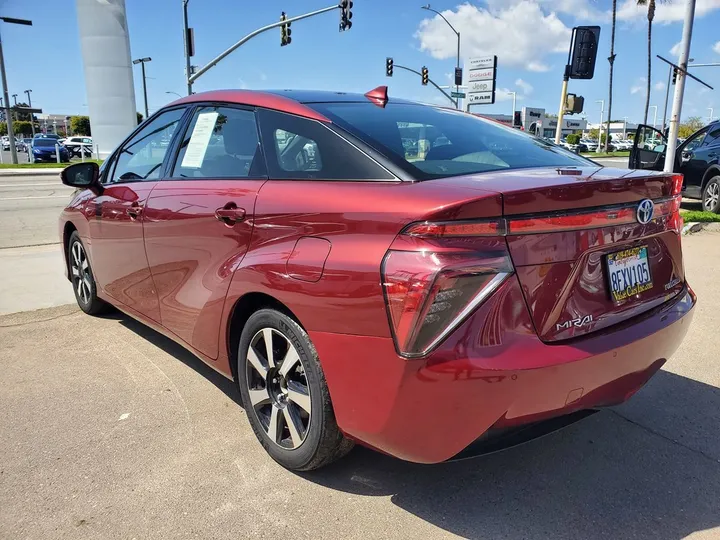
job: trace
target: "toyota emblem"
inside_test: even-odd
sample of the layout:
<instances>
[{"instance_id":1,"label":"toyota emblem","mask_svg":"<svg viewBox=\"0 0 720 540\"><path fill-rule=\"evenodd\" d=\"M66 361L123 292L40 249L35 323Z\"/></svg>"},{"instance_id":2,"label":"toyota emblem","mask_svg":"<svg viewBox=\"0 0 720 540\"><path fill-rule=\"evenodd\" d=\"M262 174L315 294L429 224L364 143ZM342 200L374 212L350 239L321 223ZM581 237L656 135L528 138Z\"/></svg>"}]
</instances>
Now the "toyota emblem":
<instances>
[{"instance_id":1,"label":"toyota emblem","mask_svg":"<svg viewBox=\"0 0 720 540\"><path fill-rule=\"evenodd\" d=\"M654 204L652 200L648 199L643 199L639 204L637 210L637 221L642 224L646 224L652 219L654 211Z\"/></svg>"}]
</instances>

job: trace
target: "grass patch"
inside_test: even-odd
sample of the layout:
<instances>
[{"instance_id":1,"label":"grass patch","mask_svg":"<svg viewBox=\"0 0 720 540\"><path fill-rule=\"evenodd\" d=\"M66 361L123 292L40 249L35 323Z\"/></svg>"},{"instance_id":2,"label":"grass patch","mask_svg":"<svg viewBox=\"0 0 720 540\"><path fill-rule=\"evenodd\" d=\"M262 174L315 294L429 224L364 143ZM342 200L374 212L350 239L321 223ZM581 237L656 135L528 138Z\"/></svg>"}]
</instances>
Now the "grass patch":
<instances>
[{"instance_id":1,"label":"grass patch","mask_svg":"<svg viewBox=\"0 0 720 540\"><path fill-rule=\"evenodd\" d=\"M720 222L720 214L716 214L711 212L704 211L690 210L681 210L680 212L683 219L686 223L695 222Z\"/></svg>"},{"instance_id":2,"label":"grass patch","mask_svg":"<svg viewBox=\"0 0 720 540\"><path fill-rule=\"evenodd\" d=\"M74 162L68 163L53 163L55 162L47 163L22 163L14 164L4 163L0 164L0 169L23 169L46 168L55 168L62 169L68 166L80 162L78 161ZM98 165L102 164L103 160L84 160L87 162L92 161L99 164Z\"/></svg>"},{"instance_id":3,"label":"grass patch","mask_svg":"<svg viewBox=\"0 0 720 540\"><path fill-rule=\"evenodd\" d=\"M618 157L629 157L630 153L629 151L616 151L618 152L601 153L589 152L585 153L581 153L582 156L590 158Z\"/></svg>"}]
</instances>

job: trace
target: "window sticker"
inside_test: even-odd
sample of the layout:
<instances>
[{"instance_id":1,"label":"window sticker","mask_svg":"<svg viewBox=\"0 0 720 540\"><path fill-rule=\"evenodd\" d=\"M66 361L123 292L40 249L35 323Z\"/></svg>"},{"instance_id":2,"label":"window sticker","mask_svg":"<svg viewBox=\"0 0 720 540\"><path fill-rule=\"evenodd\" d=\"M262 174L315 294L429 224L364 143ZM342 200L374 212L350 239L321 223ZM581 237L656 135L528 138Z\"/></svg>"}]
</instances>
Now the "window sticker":
<instances>
[{"instance_id":1,"label":"window sticker","mask_svg":"<svg viewBox=\"0 0 720 540\"><path fill-rule=\"evenodd\" d=\"M199 113L191 137L181 164L182 168L200 168L202 166L212 133L213 133L218 116L217 112Z\"/></svg>"}]
</instances>

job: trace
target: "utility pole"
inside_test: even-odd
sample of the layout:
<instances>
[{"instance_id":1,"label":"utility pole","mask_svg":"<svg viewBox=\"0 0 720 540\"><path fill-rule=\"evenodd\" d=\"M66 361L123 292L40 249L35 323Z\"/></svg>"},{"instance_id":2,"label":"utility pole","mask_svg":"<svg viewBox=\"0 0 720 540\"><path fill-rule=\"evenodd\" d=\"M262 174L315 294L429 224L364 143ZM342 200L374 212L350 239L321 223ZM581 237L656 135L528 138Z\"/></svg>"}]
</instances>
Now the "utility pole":
<instances>
[{"instance_id":1,"label":"utility pole","mask_svg":"<svg viewBox=\"0 0 720 540\"><path fill-rule=\"evenodd\" d=\"M657 112L658 106L656 105L652 105L648 108L653 108L654 110L653 124L653 128L656 128L657 116Z\"/></svg>"},{"instance_id":2,"label":"utility pole","mask_svg":"<svg viewBox=\"0 0 720 540\"><path fill-rule=\"evenodd\" d=\"M144 97L145 119L147 120L149 116L148 105L147 93L146 82L145 63L153 60L149 57L139 58L141 59L132 60L133 64L141 64L142 72L143 93Z\"/></svg>"},{"instance_id":3,"label":"utility pole","mask_svg":"<svg viewBox=\"0 0 720 540\"><path fill-rule=\"evenodd\" d=\"M624 117L623 118L624 122L623 133L623 140L627 140L627 121L628 117L626 116Z\"/></svg>"},{"instance_id":4,"label":"utility pole","mask_svg":"<svg viewBox=\"0 0 720 540\"><path fill-rule=\"evenodd\" d=\"M9 99L6 74L3 50L2 47L2 41L0 38L0 72L2 79L3 97L5 105L5 112L12 163L17 164L18 162L12 118L10 112ZM0 17L0 20L8 23L32 26L32 21L7 17Z\"/></svg>"},{"instance_id":5,"label":"utility pole","mask_svg":"<svg viewBox=\"0 0 720 540\"><path fill-rule=\"evenodd\" d=\"M188 95L192 95L192 82L190 79L192 74L191 71L191 58L194 54L194 34L192 29L188 25L188 10L187 6L189 0L182 0L183 8L183 23L184 27L183 38L185 56L187 91Z\"/></svg>"},{"instance_id":6,"label":"utility pole","mask_svg":"<svg viewBox=\"0 0 720 540\"><path fill-rule=\"evenodd\" d=\"M511 94L513 99L512 100L512 106L511 121L514 128L515 126L514 121L516 106L516 92L514 91L508 91L507 94L509 95Z\"/></svg>"},{"instance_id":7,"label":"utility pole","mask_svg":"<svg viewBox=\"0 0 720 540\"><path fill-rule=\"evenodd\" d=\"M712 107L708 107L708 109L710 112L709 118L709 122L710 124L713 120L713 116L714 110Z\"/></svg>"},{"instance_id":8,"label":"utility pole","mask_svg":"<svg viewBox=\"0 0 720 540\"><path fill-rule=\"evenodd\" d=\"M34 116L32 112L30 112L30 118L32 135L33 139L35 135L34 122ZM33 90L29 89L24 91L26 93L28 100L28 104L29 108L32 108L31 93L32 91Z\"/></svg>"},{"instance_id":9,"label":"utility pole","mask_svg":"<svg viewBox=\"0 0 720 540\"><path fill-rule=\"evenodd\" d=\"M681 52L679 60L679 65L682 69L678 70L675 88L672 112L670 119L667 148L663 172L673 172L675 163L676 144L680 120L686 75L685 71L688 65L689 53L695 9L695 0L687 0L681 45Z\"/></svg>"}]
</instances>

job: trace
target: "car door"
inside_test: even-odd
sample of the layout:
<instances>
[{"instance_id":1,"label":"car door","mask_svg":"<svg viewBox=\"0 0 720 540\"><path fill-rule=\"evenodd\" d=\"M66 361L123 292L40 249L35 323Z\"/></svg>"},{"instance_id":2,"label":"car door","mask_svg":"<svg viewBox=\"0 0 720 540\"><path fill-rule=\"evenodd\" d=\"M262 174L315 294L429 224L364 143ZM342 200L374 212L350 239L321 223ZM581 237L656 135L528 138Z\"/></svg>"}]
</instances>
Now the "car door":
<instances>
[{"instance_id":1,"label":"car door","mask_svg":"<svg viewBox=\"0 0 720 540\"><path fill-rule=\"evenodd\" d=\"M641 124L637 127L632 147L629 158L629 167L633 169L639 169L663 171L667 144L667 139L660 131L650 126Z\"/></svg>"},{"instance_id":2,"label":"car door","mask_svg":"<svg viewBox=\"0 0 720 540\"><path fill-rule=\"evenodd\" d=\"M716 124L702 129L692 136L679 148L680 160L680 170L685 176L686 195L698 199L702 197L703 181L706 172L710 166L718 163L720 136L720 125Z\"/></svg>"},{"instance_id":3,"label":"car door","mask_svg":"<svg viewBox=\"0 0 720 540\"><path fill-rule=\"evenodd\" d=\"M175 108L161 113L144 124L117 150L104 170L104 191L87 205L86 213L90 215L91 255L96 281L103 291L115 300L159 323L160 317L157 295L150 275L143 239L143 213L146 202L160 175L167 148L160 145L159 141L165 137L171 137L183 117L185 108Z\"/></svg>"},{"instance_id":4,"label":"car door","mask_svg":"<svg viewBox=\"0 0 720 540\"><path fill-rule=\"evenodd\" d=\"M145 245L150 269L158 294L160 314L165 327L211 359L218 356L218 339L224 301L234 269L246 254L253 228L253 216L257 192L267 179L254 110L240 107L213 104L196 107L184 133L177 143L177 156L169 170L169 174L152 192L145 205L144 221Z\"/></svg>"}]
</instances>

